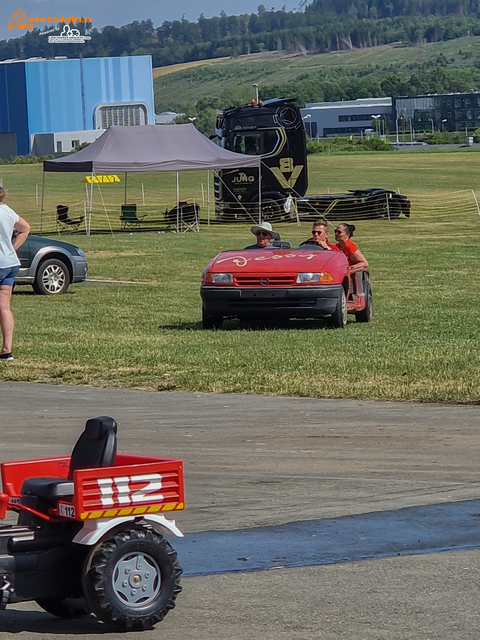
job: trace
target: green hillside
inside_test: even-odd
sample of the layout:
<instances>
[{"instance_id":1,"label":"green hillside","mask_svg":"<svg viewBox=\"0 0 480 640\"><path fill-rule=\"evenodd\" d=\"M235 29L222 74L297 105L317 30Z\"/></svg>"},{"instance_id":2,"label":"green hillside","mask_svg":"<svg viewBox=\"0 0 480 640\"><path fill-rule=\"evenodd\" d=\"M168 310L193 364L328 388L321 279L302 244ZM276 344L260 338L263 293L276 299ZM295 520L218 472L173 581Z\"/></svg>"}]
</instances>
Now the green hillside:
<instances>
[{"instance_id":1,"label":"green hillside","mask_svg":"<svg viewBox=\"0 0 480 640\"><path fill-rule=\"evenodd\" d=\"M251 83L259 83L260 97L267 97L271 87L294 83L305 83L314 78L356 75L357 79L378 78L383 74L402 75L408 76L438 69L454 72L460 70L475 82L469 89L480 90L480 84L476 81L479 76L480 58L480 36L471 36L458 39L415 46L387 45L358 50L312 55L298 55L272 52L211 61L189 68L188 64L176 65L172 73L164 73L169 69L165 66L163 75L157 75L159 70L154 70L154 85L156 113L167 110L181 111L187 109L201 100L217 99L226 104L246 101L255 95ZM323 96L311 95L309 101L321 101Z\"/></svg>"}]
</instances>

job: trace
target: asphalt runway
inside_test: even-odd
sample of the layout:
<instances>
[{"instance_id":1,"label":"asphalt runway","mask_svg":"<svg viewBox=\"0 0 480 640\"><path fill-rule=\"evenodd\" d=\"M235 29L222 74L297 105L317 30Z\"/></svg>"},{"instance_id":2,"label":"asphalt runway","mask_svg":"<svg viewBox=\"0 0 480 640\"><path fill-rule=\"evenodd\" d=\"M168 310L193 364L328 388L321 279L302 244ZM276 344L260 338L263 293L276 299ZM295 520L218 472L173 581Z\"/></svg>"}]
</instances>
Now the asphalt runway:
<instances>
[{"instance_id":1,"label":"asphalt runway","mask_svg":"<svg viewBox=\"0 0 480 640\"><path fill-rule=\"evenodd\" d=\"M185 465L187 502L185 511L176 514L177 523L186 534L185 539L170 539L186 572L176 609L144 637L188 640L253 638L336 639L478 638L480 623L477 604L480 535L479 434L480 407L367 402L232 395L156 393L119 389L101 389L1 382L0 387L0 457L5 460L69 453L88 417L107 413L119 421L119 451L183 458ZM29 602L0 612L0 635L34 638L85 636L134 637L114 632L90 617L73 621L56 620Z\"/></svg>"}]
</instances>

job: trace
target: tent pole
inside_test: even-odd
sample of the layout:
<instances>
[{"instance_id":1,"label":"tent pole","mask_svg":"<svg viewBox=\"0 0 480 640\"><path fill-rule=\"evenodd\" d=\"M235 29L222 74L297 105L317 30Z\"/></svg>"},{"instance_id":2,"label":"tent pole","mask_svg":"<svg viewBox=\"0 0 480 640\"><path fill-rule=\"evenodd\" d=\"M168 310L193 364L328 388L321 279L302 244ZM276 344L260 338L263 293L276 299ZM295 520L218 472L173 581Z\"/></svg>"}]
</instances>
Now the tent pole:
<instances>
[{"instance_id":1,"label":"tent pole","mask_svg":"<svg viewBox=\"0 0 480 640\"><path fill-rule=\"evenodd\" d=\"M210 225L210 170L207 170L207 222L208 228Z\"/></svg>"},{"instance_id":2,"label":"tent pole","mask_svg":"<svg viewBox=\"0 0 480 640\"><path fill-rule=\"evenodd\" d=\"M125 172L124 175L124 185L125 183L124 192L124 204L127 204L127 172Z\"/></svg>"},{"instance_id":3,"label":"tent pole","mask_svg":"<svg viewBox=\"0 0 480 640\"><path fill-rule=\"evenodd\" d=\"M90 236L91 232L91 219L92 207L93 191L93 187L94 169L92 168L91 176L90 189L89 213L88 228L87 236Z\"/></svg>"},{"instance_id":4,"label":"tent pole","mask_svg":"<svg viewBox=\"0 0 480 640\"><path fill-rule=\"evenodd\" d=\"M179 233L180 212L179 211L179 173L177 170L176 175L176 191L177 211L177 233Z\"/></svg>"},{"instance_id":5,"label":"tent pole","mask_svg":"<svg viewBox=\"0 0 480 640\"><path fill-rule=\"evenodd\" d=\"M45 176L45 172L43 168L42 177L42 189L41 210L40 231L41 234L43 230L43 221L44 201L44 194Z\"/></svg>"},{"instance_id":6,"label":"tent pole","mask_svg":"<svg viewBox=\"0 0 480 640\"><path fill-rule=\"evenodd\" d=\"M259 209L258 213L259 217L259 224L260 226L262 222L262 218L261 199L261 176L262 178L261 169L261 163L260 161L259 168Z\"/></svg>"}]
</instances>

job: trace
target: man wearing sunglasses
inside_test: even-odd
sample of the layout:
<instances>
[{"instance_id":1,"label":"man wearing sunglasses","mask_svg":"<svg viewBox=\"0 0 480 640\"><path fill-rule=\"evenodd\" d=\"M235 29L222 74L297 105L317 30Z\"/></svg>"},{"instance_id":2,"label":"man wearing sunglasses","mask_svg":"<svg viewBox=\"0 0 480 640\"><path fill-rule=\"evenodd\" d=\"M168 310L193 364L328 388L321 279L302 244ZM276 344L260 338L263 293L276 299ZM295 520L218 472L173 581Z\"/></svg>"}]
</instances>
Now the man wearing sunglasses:
<instances>
[{"instance_id":1,"label":"man wearing sunglasses","mask_svg":"<svg viewBox=\"0 0 480 640\"><path fill-rule=\"evenodd\" d=\"M251 249L271 249L275 248L273 244L271 244L272 240L280 240L280 236L277 232L273 231L271 224L267 222L263 222L259 225L255 225L251 227L251 231L256 237L256 244L245 247L246 250Z\"/></svg>"},{"instance_id":2,"label":"man wearing sunglasses","mask_svg":"<svg viewBox=\"0 0 480 640\"><path fill-rule=\"evenodd\" d=\"M339 251L339 248L335 245L328 242L328 221L322 218L314 222L312 228L312 238L302 243L300 246L309 244L313 244L319 246L324 249L327 250Z\"/></svg>"}]
</instances>

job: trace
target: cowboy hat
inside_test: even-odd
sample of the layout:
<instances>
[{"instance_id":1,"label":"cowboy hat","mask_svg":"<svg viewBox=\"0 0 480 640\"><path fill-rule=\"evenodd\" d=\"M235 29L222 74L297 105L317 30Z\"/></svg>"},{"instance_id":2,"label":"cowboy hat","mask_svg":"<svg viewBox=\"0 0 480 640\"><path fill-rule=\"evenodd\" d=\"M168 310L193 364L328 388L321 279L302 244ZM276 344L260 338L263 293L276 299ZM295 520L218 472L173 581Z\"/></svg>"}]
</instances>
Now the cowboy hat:
<instances>
[{"instance_id":1,"label":"cowboy hat","mask_svg":"<svg viewBox=\"0 0 480 640\"><path fill-rule=\"evenodd\" d=\"M269 222L262 222L262 223L258 225L252 226L250 230L251 230L252 234L256 235L258 231L265 231L271 234L272 238L272 239L279 240L280 238L279 234L277 232L273 231L272 226Z\"/></svg>"}]
</instances>

